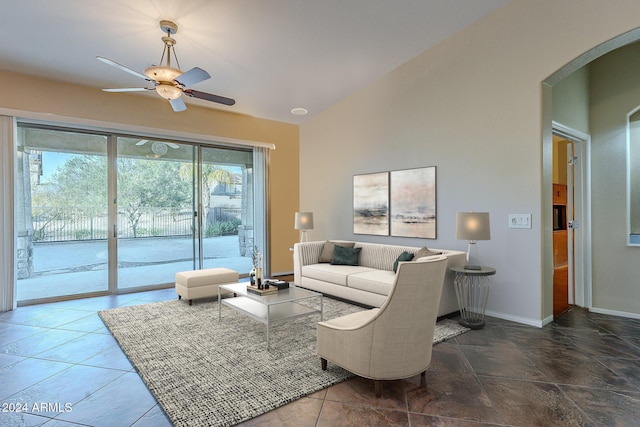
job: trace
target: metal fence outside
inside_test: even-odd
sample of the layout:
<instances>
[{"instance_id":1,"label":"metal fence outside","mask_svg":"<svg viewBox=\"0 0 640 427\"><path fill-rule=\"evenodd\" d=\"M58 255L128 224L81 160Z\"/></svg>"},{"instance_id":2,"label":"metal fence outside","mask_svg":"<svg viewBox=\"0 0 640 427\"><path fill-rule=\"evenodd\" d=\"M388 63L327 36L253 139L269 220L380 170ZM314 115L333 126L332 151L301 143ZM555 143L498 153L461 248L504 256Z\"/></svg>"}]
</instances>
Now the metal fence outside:
<instances>
[{"instance_id":1,"label":"metal fence outside","mask_svg":"<svg viewBox=\"0 0 640 427\"><path fill-rule=\"evenodd\" d=\"M32 207L32 220L35 242L52 242L106 239L109 233L108 214L104 209L70 207ZM181 209L156 207L148 207L142 211L135 226L127 218L124 212L118 212L117 223L118 238L160 237L179 236L191 236L195 227L193 210L185 208ZM227 221L231 218L240 219L241 208L215 208L210 211L208 221Z\"/></svg>"}]
</instances>

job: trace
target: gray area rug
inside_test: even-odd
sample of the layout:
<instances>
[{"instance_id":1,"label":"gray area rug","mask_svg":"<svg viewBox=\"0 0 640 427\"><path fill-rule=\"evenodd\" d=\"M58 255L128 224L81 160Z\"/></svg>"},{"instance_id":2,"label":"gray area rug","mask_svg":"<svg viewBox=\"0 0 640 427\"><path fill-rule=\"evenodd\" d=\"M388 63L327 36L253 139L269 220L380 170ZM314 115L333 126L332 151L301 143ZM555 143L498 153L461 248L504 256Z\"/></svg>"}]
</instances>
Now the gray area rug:
<instances>
[{"instance_id":1,"label":"gray area rug","mask_svg":"<svg viewBox=\"0 0 640 427\"><path fill-rule=\"evenodd\" d=\"M326 371L322 371L316 351L316 325L320 315L315 315L275 324L270 329L271 349L266 351L266 326L223 305L222 320L218 321L218 303L195 301L191 307L183 299L107 310L98 313L175 426L230 426L259 415L349 378L352 374L330 363ZM359 311L365 308L324 297L324 320ZM437 324L434 344L468 331L453 320L443 320Z\"/></svg>"}]
</instances>

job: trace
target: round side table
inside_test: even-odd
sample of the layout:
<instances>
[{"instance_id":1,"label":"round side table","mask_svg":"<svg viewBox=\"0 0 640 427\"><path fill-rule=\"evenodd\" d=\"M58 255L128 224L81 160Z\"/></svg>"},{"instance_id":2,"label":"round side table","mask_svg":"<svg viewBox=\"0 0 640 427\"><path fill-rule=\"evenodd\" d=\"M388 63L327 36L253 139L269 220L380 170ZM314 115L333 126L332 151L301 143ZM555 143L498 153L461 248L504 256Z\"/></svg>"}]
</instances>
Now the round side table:
<instances>
[{"instance_id":1,"label":"round side table","mask_svg":"<svg viewBox=\"0 0 640 427\"><path fill-rule=\"evenodd\" d=\"M455 273L455 277L454 284L461 317L460 324L473 329L478 329L483 327L485 323L484 318L489 291L490 283L489 276L494 275L496 270L490 267L482 267L479 269L467 269L463 267L451 267L450 270Z\"/></svg>"}]
</instances>

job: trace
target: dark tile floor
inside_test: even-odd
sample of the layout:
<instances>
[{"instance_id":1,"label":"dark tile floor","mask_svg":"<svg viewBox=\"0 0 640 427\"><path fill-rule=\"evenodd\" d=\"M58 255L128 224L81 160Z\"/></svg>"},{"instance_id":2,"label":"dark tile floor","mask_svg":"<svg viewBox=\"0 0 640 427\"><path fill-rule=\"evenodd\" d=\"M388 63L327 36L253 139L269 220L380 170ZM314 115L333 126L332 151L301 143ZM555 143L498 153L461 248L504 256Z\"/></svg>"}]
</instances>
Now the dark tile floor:
<instances>
[{"instance_id":1,"label":"dark tile floor","mask_svg":"<svg viewBox=\"0 0 640 427\"><path fill-rule=\"evenodd\" d=\"M425 386L418 377L400 381L384 382L382 397L376 399L371 381L355 378L316 393L242 424L246 426L479 426L640 426L640 321L590 313L576 307L542 330L489 317L485 329L469 332L434 347L432 363L427 373ZM170 426L167 418L97 315L97 311L108 308L159 301L175 298L173 289L96 298L25 307L0 315L0 426Z\"/></svg>"}]
</instances>

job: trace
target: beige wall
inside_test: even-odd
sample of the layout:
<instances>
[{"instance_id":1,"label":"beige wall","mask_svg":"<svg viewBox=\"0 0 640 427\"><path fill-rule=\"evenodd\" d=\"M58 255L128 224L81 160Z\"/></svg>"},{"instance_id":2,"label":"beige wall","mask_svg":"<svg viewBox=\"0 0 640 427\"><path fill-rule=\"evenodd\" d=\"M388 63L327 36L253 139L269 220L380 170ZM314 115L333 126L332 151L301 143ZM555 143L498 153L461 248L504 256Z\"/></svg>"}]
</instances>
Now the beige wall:
<instances>
[{"instance_id":1,"label":"beige wall","mask_svg":"<svg viewBox=\"0 0 640 427\"><path fill-rule=\"evenodd\" d=\"M271 216L270 226L271 268L272 272L289 272L293 270L291 254L288 249L299 237L293 227L294 212L298 209L298 171L299 153L298 146L299 130L297 125L261 119L198 106L189 105L187 111L175 114L166 102L155 96L105 93L99 89L86 87L60 82L54 82L22 75L0 72L0 78L5 83L0 103L0 108L21 111L52 114L52 120L67 117L71 120L96 121L96 125L119 129L121 125L157 129L159 134L170 132L172 136L182 133L207 135L218 137L272 143L276 145L270 156L270 183L269 192L271 197L269 205Z\"/></svg>"},{"instance_id":2,"label":"beige wall","mask_svg":"<svg viewBox=\"0 0 640 427\"><path fill-rule=\"evenodd\" d=\"M634 44L617 50L591 63L590 93L592 164L592 231L594 266L593 271L593 307L600 309L640 314L640 289L638 285L640 247L627 247L626 143L627 115L640 105L640 45Z\"/></svg>"},{"instance_id":3,"label":"beige wall","mask_svg":"<svg viewBox=\"0 0 640 427\"><path fill-rule=\"evenodd\" d=\"M550 207L543 207L543 199L551 196L551 157L542 150L543 109L551 109L551 102L543 106L542 82L557 70L597 45L637 27L640 14L640 2L632 0L609 2L577 0L514 0L506 6L400 67L382 79L313 118L300 128L300 206L315 212L312 239L337 238L420 245L464 250L467 244L454 238L455 212L471 210L491 212L492 239L478 244L483 263L497 268L488 303L488 313L529 324L540 324L552 314L550 236ZM354 174L425 166L437 165L438 239L428 240L352 235L351 179ZM533 228L524 230L507 228L508 213L532 213ZM549 111L543 115L550 125L551 115Z\"/></svg>"},{"instance_id":4,"label":"beige wall","mask_svg":"<svg viewBox=\"0 0 640 427\"><path fill-rule=\"evenodd\" d=\"M589 67L585 66L576 71L564 79L553 87L552 110L553 108L553 120L563 125L586 134L589 134Z\"/></svg>"}]
</instances>

